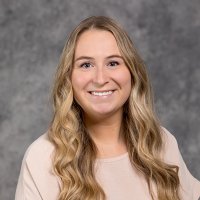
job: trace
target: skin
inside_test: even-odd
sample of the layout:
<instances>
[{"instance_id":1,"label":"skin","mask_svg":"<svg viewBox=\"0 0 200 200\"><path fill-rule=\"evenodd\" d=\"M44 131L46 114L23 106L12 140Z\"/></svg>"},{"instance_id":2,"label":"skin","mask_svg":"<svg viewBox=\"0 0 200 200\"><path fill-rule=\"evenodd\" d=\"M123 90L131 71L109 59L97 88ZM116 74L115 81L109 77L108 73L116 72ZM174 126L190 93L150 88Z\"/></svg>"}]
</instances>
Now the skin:
<instances>
[{"instance_id":1,"label":"skin","mask_svg":"<svg viewBox=\"0 0 200 200\"><path fill-rule=\"evenodd\" d=\"M71 77L74 95L74 97L78 103L82 108L84 112L84 120L89 133L98 147L99 153L98 157L114 157L127 151L120 133L122 129L122 123L123 106L130 94L131 88L131 75L129 70L125 64L118 48L117 43L113 35L107 31L93 29L83 32L80 36L77 42L75 50L74 64Z\"/></svg>"}]
</instances>

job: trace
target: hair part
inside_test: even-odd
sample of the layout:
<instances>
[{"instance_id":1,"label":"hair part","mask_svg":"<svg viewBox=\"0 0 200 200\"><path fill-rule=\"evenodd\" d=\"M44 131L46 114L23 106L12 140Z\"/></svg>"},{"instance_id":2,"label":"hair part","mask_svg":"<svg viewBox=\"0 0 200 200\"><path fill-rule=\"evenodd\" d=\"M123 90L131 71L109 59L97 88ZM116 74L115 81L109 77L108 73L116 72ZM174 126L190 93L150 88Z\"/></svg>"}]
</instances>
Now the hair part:
<instances>
[{"instance_id":1,"label":"hair part","mask_svg":"<svg viewBox=\"0 0 200 200\"><path fill-rule=\"evenodd\" d=\"M83 32L93 29L104 30L111 32L115 38L120 52L124 60L126 65L130 71L132 79L132 88L130 96L124 107L123 134L127 147L131 164L143 175L147 182L152 199L158 198L160 200L180 200L178 192L179 185L178 170L177 166L167 164L162 161L160 155L163 148L162 131L158 120L153 109L153 103L151 87L144 64L137 52L131 40L124 30L113 20L107 17L101 16L93 16L82 21L74 30L71 34L63 50L57 70L53 89L52 93L54 110L54 115L49 133L49 138L55 146L53 165L55 173L61 180L62 186L58 200L63 200L67 199L74 200L80 199L89 200L105 200L107 196L95 178L95 169L94 165L97 153L97 147L86 130L82 117L82 109L75 100L73 96L73 91L71 81L71 75L73 67L74 57L77 40ZM156 191L154 190L155 185Z\"/></svg>"}]
</instances>

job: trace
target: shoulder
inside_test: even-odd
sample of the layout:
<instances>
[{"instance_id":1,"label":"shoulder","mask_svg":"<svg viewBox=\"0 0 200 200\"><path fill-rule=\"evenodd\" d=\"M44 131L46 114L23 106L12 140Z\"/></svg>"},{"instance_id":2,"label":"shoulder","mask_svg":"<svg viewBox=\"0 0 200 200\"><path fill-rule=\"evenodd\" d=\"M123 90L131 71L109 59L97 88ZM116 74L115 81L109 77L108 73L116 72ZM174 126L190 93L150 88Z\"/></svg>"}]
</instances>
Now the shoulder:
<instances>
[{"instance_id":1,"label":"shoulder","mask_svg":"<svg viewBox=\"0 0 200 200\"><path fill-rule=\"evenodd\" d=\"M164 161L170 164L174 164L178 165L180 158L180 153L177 141L174 135L165 128L163 127L161 127L161 132L163 140L163 147L162 154Z\"/></svg>"},{"instance_id":2,"label":"shoulder","mask_svg":"<svg viewBox=\"0 0 200 200\"><path fill-rule=\"evenodd\" d=\"M199 196L200 198L200 182L192 176L185 163L180 152L176 138L166 129L163 127L161 127L162 131L163 140L164 146L162 154L162 157L163 159L166 163L178 166L179 168L178 172L180 181L181 189L181 193L180 191L181 197L181 199L189 199L194 200L198 199Z\"/></svg>"},{"instance_id":3,"label":"shoulder","mask_svg":"<svg viewBox=\"0 0 200 200\"><path fill-rule=\"evenodd\" d=\"M24 159L27 163L33 162L40 161L40 160L44 162L45 159L49 159L51 157L55 147L54 146L50 141L48 137L48 132L47 132L43 134L30 145L27 150L25 154Z\"/></svg>"},{"instance_id":4,"label":"shoulder","mask_svg":"<svg viewBox=\"0 0 200 200\"><path fill-rule=\"evenodd\" d=\"M167 143L175 145L177 145L177 141L174 135L170 132L164 127L161 127L161 131L164 143L166 144Z\"/></svg>"},{"instance_id":5,"label":"shoulder","mask_svg":"<svg viewBox=\"0 0 200 200\"><path fill-rule=\"evenodd\" d=\"M55 148L53 144L49 139L48 136L48 132L46 132L37 139L30 145L26 151L22 164L22 166L25 166L29 171L32 175L35 178L42 173L48 175L52 173L53 173L53 163L52 165L53 159L53 155Z\"/></svg>"},{"instance_id":6,"label":"shoulder","mask_svg":"<svg viewBox=\"0 0 200 200\"><path fill-rule=\"evenodd\" d=\"M42 135L29 146L24 156L19 177L16 195L17 199L22 199L23 194L28 199L46 199L50 200L57 199L59 192L60 184L60 180L54 172L53 167L53 155L55 148L48 138L48 131ZM48 189L51 188L51 190Z\"/></svg>"}]
</instances>

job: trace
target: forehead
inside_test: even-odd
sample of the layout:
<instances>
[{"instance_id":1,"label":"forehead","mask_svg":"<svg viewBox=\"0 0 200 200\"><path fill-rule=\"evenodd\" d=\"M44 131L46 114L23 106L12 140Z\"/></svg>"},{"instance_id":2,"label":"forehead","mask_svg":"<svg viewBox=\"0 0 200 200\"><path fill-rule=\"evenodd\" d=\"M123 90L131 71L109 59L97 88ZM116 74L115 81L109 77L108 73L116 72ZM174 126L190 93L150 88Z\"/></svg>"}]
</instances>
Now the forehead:
<instances>
[{"instance_id":1,"label":"forehead","mask_svg":"<svg viewBox=\"0 0 200 200\"><path fill-rule=\"evenodd\" d=\"M115 38L111 32L104 30L92 29L84 32L80 35L77 41L75 49L75 57L80 56L83 54L97 55L118 54L120 55L119 49Z\"/></svg>"}]
</instances>

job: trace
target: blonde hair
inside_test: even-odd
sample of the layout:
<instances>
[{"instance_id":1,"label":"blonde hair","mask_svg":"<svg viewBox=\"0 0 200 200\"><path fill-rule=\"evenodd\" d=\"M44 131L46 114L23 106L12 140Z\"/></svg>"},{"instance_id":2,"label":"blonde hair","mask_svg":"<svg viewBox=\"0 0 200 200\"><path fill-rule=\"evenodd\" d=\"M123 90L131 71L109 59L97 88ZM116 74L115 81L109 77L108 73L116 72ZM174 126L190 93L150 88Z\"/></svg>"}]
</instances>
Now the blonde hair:
<instances>
[{"instance_id":1,"label":"blonde hair","mask_svg":"<svg viewBox=\"0 0 200 200\"><path fill-rule=\"evenodd\" d=\"M87 132L82 117L82 111L80 107L73 98L73 92L71 82L71 75L73 64L74 54L77 40L83 32L91 29L106 30L112 33L115 38L122 56L131 73L132 79L132 88L130 96L124 106L123 130L123 134L127 147L131 164L138 170L138 173L142 173L147 182L152 199L167 200L180 200L178 193L179 186L178 167L164 163L160 158L160 154L163 148L162 133L159 123L154 113L152 95L151 89L146 70L143 62L137 53L130 38L126 33L116 22L109 18L101 16L95 17L95 16L86 19L77 26L71 34L63 50L57 71L53 91L54 115L49 133L49 137L55 146L55 152L53 162L54 170L57 176L61 179L62 186L58 200L82 200L95 200L106 199L106 195L101 187L95 178L94 165L96 157L97 151L95 144ZM152 189L154 184L156 187L156 192Z\"/></svg>"}]
</instances>

